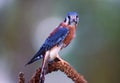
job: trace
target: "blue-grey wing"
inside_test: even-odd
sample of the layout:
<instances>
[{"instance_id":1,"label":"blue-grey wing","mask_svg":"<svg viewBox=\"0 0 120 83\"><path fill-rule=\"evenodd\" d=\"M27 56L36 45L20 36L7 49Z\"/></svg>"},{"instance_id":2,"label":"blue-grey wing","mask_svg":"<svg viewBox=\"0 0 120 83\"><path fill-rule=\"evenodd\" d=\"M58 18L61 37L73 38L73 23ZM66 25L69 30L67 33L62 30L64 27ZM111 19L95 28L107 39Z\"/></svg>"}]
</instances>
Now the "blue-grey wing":
<instances>
[{"instance_id":1,"label":"blue-grey wing","mask_svg":"<svg viewBox=\"0 0 120 83\"><path fill-rule=\"evenodd\" d=\"M41 59L47 50L49 50L56 45L60 45L67 35L69 31L67 28L60 28L62 27L58 28L54 31L53 30L53 34L52 32L51 35L46 39L44 43L39 50L34 56L26 65L30 64L37 60Z\"/></svg>"},{"instance_id":2,"label":"blue-grey wing","mask_svg":"<svg viewBox=\"0 0 120 83\"><path fill-rule=\"evenodd\" d=\"M49 50L56 45L60 45L65 38L68 32L69 32L67 28L59 28L54 32L52 33L54 34L52 34L48 37L43 45L43 48L44 46L46 51Z\"/></svg>"}]
</instances>

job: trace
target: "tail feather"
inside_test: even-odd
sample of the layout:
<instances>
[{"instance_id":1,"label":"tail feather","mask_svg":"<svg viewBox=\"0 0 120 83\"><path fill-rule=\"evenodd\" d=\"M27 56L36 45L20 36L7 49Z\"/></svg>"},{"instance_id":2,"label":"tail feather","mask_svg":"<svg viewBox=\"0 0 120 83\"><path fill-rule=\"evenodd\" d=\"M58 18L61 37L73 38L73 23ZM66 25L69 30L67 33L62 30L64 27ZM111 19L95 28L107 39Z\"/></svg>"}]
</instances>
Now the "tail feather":
<instances>
[{"instance_id":1,"label":"tail feather","mask_svg":"<svg viewBox=\"0 0 120 83\"><path fill-rule=\"evenodd\" d=\"M44 43L39 50L34 56L26 65L28 65L44 57L42 56L44 55L46 50L46 46L44 46Z\"/></svg>"},{"instance_id":2,"label":"tail feather","mask_svg":"<svg viewBox=\"0 0 120 83\"><path fill-rule=\"evenodd\" d=\"M44 53L45 51L45 47L42 46L40 49L34 56L26 65L25 63L25 66L30 64L42 58L43 58Z\"/></svg>"},{"instance_id":3,"label":"tail feather","mask_svg":"<svg viewBox=\"0 0 120 83\"><path fill-rule=\"evenodd\" d=\"M42 53L38 51L32 59L26 64L25 65L25 66L30 64L42 58L43 58L43 57Z\"/></svg>"},{"instance_id":4,"label":"tail feather","mask_svg":"<svg viewBox=\"0 0 120 83\"><path fill-rule=\"evenodd\" d=\"M28 65L42 58L42 55L38 55L40 56L34 57L26 64L24 65Z\"/></svg>"}]
</instances>

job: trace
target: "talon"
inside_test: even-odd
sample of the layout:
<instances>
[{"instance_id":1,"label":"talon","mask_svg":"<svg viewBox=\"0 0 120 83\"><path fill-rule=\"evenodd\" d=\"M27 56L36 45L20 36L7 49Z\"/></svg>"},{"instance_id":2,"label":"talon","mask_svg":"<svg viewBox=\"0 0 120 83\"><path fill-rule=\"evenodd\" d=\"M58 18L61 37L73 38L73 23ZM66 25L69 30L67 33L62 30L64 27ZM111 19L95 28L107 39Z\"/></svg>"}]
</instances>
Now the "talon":
<instances>
[{"instance_id":1,"label":"talon","mask_svg":"<svg viewBox=\"0 0 120 83\"><path fill-rule=\"evenodd\" d=\"M42 75L41 73L40 78L40 82L38 83L44 83L45 78L43 73Z\"/></svg>"}]
</instances>

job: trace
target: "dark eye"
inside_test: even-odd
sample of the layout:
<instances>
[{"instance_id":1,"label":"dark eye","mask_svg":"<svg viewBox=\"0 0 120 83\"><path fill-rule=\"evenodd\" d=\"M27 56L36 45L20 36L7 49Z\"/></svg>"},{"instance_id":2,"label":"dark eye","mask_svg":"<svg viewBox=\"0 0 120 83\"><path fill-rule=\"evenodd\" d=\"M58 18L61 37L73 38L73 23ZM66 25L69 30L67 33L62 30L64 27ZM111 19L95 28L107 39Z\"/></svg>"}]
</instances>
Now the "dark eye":
<instances>
[{"instance_id":1,"label":"dark eye","mask_svg":"<svg viewBox=\"0 0 120 83\"><path fill-rule=\"evenodd\" d=\"M64 21L65 23L66 21L66 17Z\"/></svg>"},{"instance_id":2,"label":"dark eye","mask_svg":"<svg viewBox=\"0 0 120 83\"><path fill-rule=\"evenodd\" d=\"M78 16L75 17L78 18Z\"/></svg>"}]
</instances>

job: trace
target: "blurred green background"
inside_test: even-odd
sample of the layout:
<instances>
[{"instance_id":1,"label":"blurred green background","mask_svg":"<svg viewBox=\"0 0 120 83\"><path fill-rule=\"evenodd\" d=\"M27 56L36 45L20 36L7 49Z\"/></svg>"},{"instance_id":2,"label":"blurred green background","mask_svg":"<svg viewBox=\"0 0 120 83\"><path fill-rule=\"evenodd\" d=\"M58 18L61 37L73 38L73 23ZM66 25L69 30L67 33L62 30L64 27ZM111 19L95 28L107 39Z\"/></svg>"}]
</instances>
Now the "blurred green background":
<instances>
[{"instance_id":1,"label":"blurred green background","mask_svg":"<svg viewBox=\"0 0 120 83\"><path fill-rule=\"evenodd\" d=\"M18 74L20 71L25 73L26 82L30 79L32 75L35 71L35 69L39 67L41 61L39 61L30 65L26 67L24 66L26 63L35 53L40 47L40 46L51 31L63 20L66 15L66 13L70 11L74 11L78 13L80 18L80 22L78 27L77 30L76 37L70 45L60 53L62 58L63 58L67 61L81 74L85 77L88 82L89 83L119 83L120 79L120 30L120 0L0 0L0 83L17 83L18 78ZM62 72L57 72L47 75L46 78L45 83L73 83L73 81L72 80L67 78Z\"/></svg>"}]
</instances>

